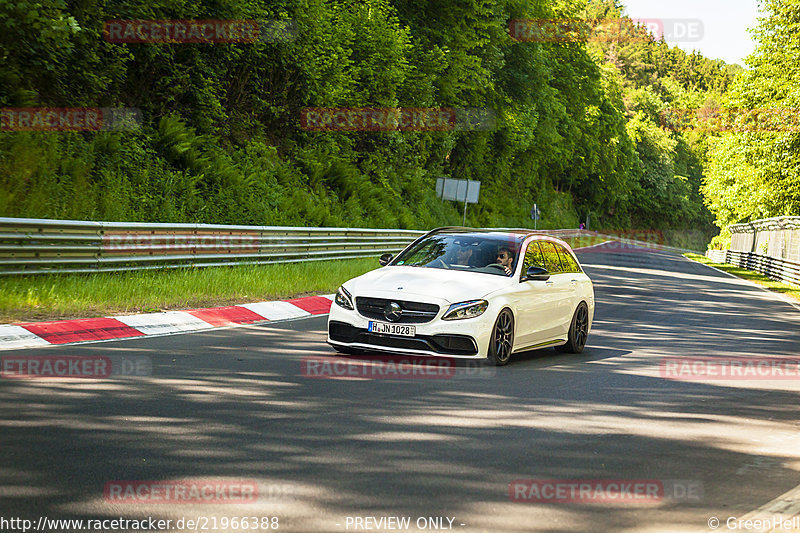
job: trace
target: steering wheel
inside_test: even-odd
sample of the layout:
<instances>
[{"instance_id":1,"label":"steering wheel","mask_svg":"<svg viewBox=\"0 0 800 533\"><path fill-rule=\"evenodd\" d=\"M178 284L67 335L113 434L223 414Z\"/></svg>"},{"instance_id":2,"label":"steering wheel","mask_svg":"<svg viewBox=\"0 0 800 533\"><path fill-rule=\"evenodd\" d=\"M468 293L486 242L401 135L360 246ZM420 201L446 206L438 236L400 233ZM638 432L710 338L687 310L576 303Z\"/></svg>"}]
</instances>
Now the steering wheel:
<instances>
[{"instance_id":1,"label":"steering wheel","mask_svg":"<svg viewBox=\"0 0 800 533\"><path fill-rule=\"evenodd\" d=\"M506 267L502 265L499 263L493 263L490 265L486 265L487 269L489 267L498 268L503 271L503 275L510 276L513 272L510 267ZM506 271L506 268L508 268L508 271Z\"/></svg>"},{"instance_id":2,"label":"steering wheel","mask_svg":"<svg viewBox=\"0 0 800 533\"><path fill-rule=\"evenodd\" d=\"M443 261L444 260L440 257L433 262L435 263L437 262L441 264L443 269L449 269L449 267L447 263Z\"/></svg>"}]
</instances>

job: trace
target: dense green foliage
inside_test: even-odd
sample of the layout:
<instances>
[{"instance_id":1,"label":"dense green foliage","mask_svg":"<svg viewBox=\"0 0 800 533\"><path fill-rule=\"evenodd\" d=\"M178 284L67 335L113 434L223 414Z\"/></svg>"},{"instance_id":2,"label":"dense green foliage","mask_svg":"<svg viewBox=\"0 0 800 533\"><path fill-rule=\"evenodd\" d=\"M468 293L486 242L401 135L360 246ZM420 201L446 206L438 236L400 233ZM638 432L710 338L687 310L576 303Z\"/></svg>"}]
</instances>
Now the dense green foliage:
<instances>
[{"instance_id":1,"label":"dense green foliage","mask_svg":"<svg viewBox=\"0 0 800 533\"><path fill-rule=\"evenodd\" d=\"M670 107L696 107L724 92L733 77L724 64L656 42L516 42L509 34L509 20L578 17L620 17L623 8L616 1L470 0L443 3L430 0L281 0L268 3L244 0L226 3L171 0L18 0L0 3L0 107L49 106L124 106L141 108L145 122L139 131L120 133L0 133L0 216L12 216L143 221L415 227L460 223L461 206L435 198L435 179L440 176L482 180L481 202L468 210L468 224L486 226L531 225L528 213L534 201L541 207L544 227L573 227L590 214L592 227L687 228L706 230L712 227L698 192L706 155L703 139L662 128L658 114ZM497 112L497 128L487 131L403 132L312 132L300 128L300 111L305 107L489 107ZM111 19L291 19L297 26L296 41L231 44L113 44L103 39L103 21Z\"/></svg>"},{"instance_id":2,"label":"dense green foliage","mask_svg":"<svg viewBox=\"0 0 800 533\"><path fill-rule=\"evenodd\" d=\"M723 61L706 59L697 53L688 54L676 47L671 48L664 42L647 41L644 30L630 30L636 38L609 42L599 39L589 45L594 59L609 66L608 74L620 89L625 106L627 135L635 145L636 156L630 172L630 190L626 207L631 225L640 228L694 228L700 241L708 237L712 218L701 206L703 202L699 192L704 170L705 155L704 136L676 131L663 126L662 114L672 109L696 109L706 101L718 99L727 89L733 78L733 73ZM622 17L621 9L613 2L591 3L587 13L588 18L605 19ZM698 239L691 239L678 245L694 245Z\"/></svg>"},{"instance_id":3,"label":"dense green foliage","mask_svg":"<svg viewBox=\"0 0 800 533\"><path fill-rule=\"evenodd\" d=\"M753 120L736 123L743 131L712 132L709 137L709 167L703 191L720 227L767 217L800 214L800 120L798 116L800 104L800 35L797 31L800 21L800 0L765 0L766 15L754 31L759 44L754 54L746 60L750 69L738 77L722 102L722 109L736 110L740 117L743 110L771 109L780 120L767 122Z\"/></svg>"}]
</instances>

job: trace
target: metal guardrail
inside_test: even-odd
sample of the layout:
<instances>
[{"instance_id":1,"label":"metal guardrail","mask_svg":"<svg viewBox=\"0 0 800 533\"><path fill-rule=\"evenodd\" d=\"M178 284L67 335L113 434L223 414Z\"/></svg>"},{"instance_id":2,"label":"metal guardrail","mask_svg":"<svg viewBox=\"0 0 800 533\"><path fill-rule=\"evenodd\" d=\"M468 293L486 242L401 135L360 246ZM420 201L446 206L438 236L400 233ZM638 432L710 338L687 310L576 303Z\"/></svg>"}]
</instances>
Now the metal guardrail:
<instances>
[{"instance_id":1,"label":"metal guardrail","mask_svg":"<svg viewBox=\"0 0 800 533\"><path fill-rule=\"evenodd\" d=\"M792 262L777 258L745 252L732 251L728 251L728 262L737 266L762 273L772 279L788 282L796 285L800 285L800 263Z\"/></svg>"},{"instance_id":2,"label":"metal guardrail","mask_svg":"<svg viewBox=\"0 0 800 533\"><path fill-rule=\"evenodd\" d=\"M33 219L0 218L0 275L54 272L65 273L98 272L174 268L191 266L202 267L238 264L261 264L369 257L388 252L398 252L425 231L352 228L323 228L194 224L131 223Z\"/></svg>"},{"instance_id":3,"label":"metal guardrail","mask_svg":"<svg viewBox=\"0 0 800 533\"><path fill-rule=\"evenodd\" d=\"M800 216L788 216L757 220L752 222L728 226L732 238L730 250L708 250L705 255L715 262L732 264L736 266L761 273L772 279L793 284L800 285Z\"/></svg>"},{"instance_id":4,"label":"metal guardrail","mask_svg":"<svg viewBox=\"0 0 800 533\"><path fill-rule=\"evenodd\" d=\"M707 257L716 263L728 263L744 269L755 271L763 274L771 279L788 283L800 286L800 263L785 260L764 255L747 252L742 252L731 250L710 250L705 253Z\"/></svg>"},{"instance_id":5,"label":"metal guardrail","mask_svg":"<svg viewBox=\"0 0 800 533\"><path fill-rule=\"evenodd\" d=\"M282 263L373 257L387 252L397 253L426 232L413 230L350 228L314 228L302 227L106 222L36 219L0 218L0 275L48 273L86 273L173 268ZM535 232L558 237L585 235L598 236L638 246L678 252L683 250L653 243L576 229L536 230ZM524 228L492 228L500 230L514 229L534 232Z\"/></svg>"}]
</instances>

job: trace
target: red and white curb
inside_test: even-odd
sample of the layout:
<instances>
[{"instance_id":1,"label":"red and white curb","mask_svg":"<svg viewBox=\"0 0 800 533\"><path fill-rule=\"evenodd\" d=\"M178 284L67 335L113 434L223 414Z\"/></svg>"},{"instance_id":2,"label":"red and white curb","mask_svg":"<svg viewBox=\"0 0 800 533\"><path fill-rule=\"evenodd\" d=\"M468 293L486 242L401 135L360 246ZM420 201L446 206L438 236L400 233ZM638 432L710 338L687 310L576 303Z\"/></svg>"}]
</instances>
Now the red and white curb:
<instances>
[{"instance_id":1,"label":"red and white curb","mask_svg":"<svg viewBox=\"0 0 800 533\"><path fill-rule=\"evenodd\" d=\"M322 295L279 301L262 302L222 307L108 317L0 325L0 350L134 338L146 336L158 336L224 327L232 327L257 323L280 321L327 314L334 295Z\"/></svg>"}]
</instances>

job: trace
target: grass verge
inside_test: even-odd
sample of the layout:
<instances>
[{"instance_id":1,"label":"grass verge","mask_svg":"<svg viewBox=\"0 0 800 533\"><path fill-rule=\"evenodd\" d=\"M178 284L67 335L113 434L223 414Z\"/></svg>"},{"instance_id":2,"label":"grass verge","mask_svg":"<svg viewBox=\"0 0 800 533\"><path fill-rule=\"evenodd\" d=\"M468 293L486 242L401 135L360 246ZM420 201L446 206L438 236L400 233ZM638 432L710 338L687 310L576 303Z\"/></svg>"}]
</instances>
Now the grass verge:
<instances>
[{"instance_id":1,"label":"grass verge","mask_svg":"<svg viewBox=\"0 0 800 533\"><path fill-rule=\"evenodd\" d=\"M787 295L799 301L800 301L800 288L788 284L773 280L757 272L745 269L726 263L715 263L706 257L699 254L689 253L684 255L688 258L693 260L716 268L734 275L740 278L754 282L772 291Z\"/></svg>"},{"instance_id":2,"label":"grass verge","mask_svg":"<svg viewBox=\"0 0 800 533\"><path fill-rule=\"evenodd\" d=\"M49 274L30 276L15 276L4 278L0 284L0 323L34 320L50 320L70 318L86 318L109 315L220 306L310 295L333 293L342 282L378 267L377 258L331 261L314 261L302 263L242 266L87 274Z\"/></svg>"}]
</instances>

